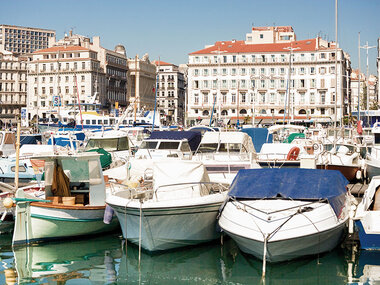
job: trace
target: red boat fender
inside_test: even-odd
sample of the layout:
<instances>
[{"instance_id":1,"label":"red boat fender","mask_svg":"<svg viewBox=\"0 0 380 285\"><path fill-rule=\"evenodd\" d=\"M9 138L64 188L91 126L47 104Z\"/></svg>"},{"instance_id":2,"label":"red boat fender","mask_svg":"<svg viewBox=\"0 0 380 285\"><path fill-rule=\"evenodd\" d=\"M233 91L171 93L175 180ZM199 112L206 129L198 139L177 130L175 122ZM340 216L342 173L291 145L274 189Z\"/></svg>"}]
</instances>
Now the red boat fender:
<instances>
[{"instance_id":1,"label":"red boat fender","mask_svg":"<svg viewBox=\"0 0 380 285\"><path fill-rule=\"evenodd\" d=\"M287 160L293 160L291 161L297 160L300 150L300 148L296 146L295 146L291 148L287 155Z\"/></svg>"}]
</instances>

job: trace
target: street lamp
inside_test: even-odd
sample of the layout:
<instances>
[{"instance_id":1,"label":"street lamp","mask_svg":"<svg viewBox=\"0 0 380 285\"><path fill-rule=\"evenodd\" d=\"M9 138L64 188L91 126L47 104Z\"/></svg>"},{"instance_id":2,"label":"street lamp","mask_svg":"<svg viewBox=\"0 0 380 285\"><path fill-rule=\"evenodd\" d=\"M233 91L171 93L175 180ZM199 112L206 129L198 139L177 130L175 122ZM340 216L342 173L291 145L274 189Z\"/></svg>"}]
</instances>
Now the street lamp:
<instances>
[{"instance_id":1,"label":"street lamp","mask_svg":"<svg viewBox=\"0 0 380 285\"><path fill-rule=\"evenodd\" d=\"M365 46L362 46L359 48L366 49L366 67L367 85L367 92L366 90L367 96L366 100L367 102L367 120L368 126L370 126L369 117L369 67L368 54L368 50L372 48L374 48L377 46L368 46L368 41L367 41ZM360 84L360 79L359 82ZM360 74L359 75L360 77Z\"/></svg>"},{"instance_id":2,"label":"street lamp","mask_svg":"<svg viewBox=\"0 0 380 285\"><path fill-rule=\"evenodd\" d=\"M289 99L288 108L288 115L290 119L290 101L291 103L290 96L291 98L290 94L291 74L291 69L292 53L295 49L296 50L300 49L300 47L292 48L292 42L290 47L282 48L285 50L289 50L289 66L288 77L287 88L284 106L284 115L283 124L285 125L286 112L286 108L287 102Z\"/></svg>"},{"instance_id":3,"label":"street lamp","mask_svg":"<svg viewBox=\"0 0 380 285\"><path fill-rule=\"evenodd\" d=\"M221 52L220 47L218 47L218 50L212 51L210 52L212 53L216 53L218 56L217 60L218 62L218 66L217 87L216 85L217 91L217 100L216 100L218 103L218 122L221 118L221 86L221 82L220 78L221 72L220 67L221 69L221 59L220 55L223 53L225 53L228 51L222 50Z\"/></svg>"}]
</instances>

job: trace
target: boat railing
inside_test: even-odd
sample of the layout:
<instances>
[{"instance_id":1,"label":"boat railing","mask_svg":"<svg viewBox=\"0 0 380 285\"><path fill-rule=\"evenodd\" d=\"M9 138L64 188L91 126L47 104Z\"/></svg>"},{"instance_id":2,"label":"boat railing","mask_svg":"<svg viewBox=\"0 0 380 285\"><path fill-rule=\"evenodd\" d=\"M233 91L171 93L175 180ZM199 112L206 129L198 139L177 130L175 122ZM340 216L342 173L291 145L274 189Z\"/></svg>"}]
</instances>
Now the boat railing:
<instances>
[{"instance_id":1,"label":"boat railing","mask_svg":"<svg viewBox=\"0 0 380 285\"><path fill-rule=\"evenodd\" d=\"M196 190L200 188L200 196L203 196L211 194L221 193L225 191L228 191L229 187L227 184L225 184L217 182L187 182L183 183L179 183L163 185L158 186L154 191L154 196L158 202L159 198L158 193L161 191L170 192L179 191L183 191L183 187L182 189L181 186L187 186L186 190L192 190L192 192L198 191Z\"/></svg>"}]
</instances>

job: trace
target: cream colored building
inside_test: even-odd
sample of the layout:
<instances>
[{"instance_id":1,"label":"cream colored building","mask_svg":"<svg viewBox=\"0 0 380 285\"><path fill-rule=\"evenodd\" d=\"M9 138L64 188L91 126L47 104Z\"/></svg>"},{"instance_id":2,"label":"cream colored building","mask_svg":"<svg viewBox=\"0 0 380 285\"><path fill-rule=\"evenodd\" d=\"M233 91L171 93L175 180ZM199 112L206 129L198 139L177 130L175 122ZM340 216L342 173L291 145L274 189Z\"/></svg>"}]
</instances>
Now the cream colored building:
<instances>
[{"instance_id":1,"label":"cream colored building","mask_svg":"<svg viewBox=\"0 0 380 285\"><path fill-rule=\"evenodd\" d=\"M105 93L101 95L99 99L103 109L112 110L117 106L125 108L128 104L127 97L127 75L128 71L126 51L124 45L117 45L114 50L107 49L101 46L99 36L95 36L91 39L82 35L74 34L70 30L70 33L53 45L60 46L81 46L97 52L97 58L106 77L106 89Z\"/></svg>"},{"instance_id":2,"label":"cream colored building","mask_svg":"<svg viewBox=\"0 0 380 285\"><path fill-rule=\"evenodd\" d=\"M337 62L338 69L337 96L335 89L335 43L326 41L318 37L304 40L295 40L296 36L291 26L283 27L253 27L251 33L246 35L246 41L219 41L202 49L189 54L188 73L188 89L187 112L189 120L193 123L208 121L214 108L214 116L225 123L236 124L239 118L239 123L251 123L254 118L256 123L273 122L286 118L300 121L309 120L332 123L335 118L335 101L337 106L337 120L347 113L348 95L347 76L349 76L350 64L349 56L338 47Z\"/></svg>"},{"instance_id":3,"label":"cream colored building","mask_svg":"<svg viewBox=\"0 0 380 285\"><path fill-rule=\"evenodd\" d=\"M150 62L149 57L146 53L140 60L138 55L134 58L128 59L128 98L129 104L133 104L137 110L154 110L155 98L156 72L156 66Z\"/></svg>"},{"instance_id":4,"label":"cream colored building","mask_svg":"<svg viewBox=\"0 0 380 285\"><path fill-rule=\"evenodd\" d=\"M157 110L160 114L161 119L161 123L167 125L183 125L184 123L185 92L185 83L184 74L179 71L179 67L173 64L161 61L153 61L157 69L158 82L157 95Z\"/></svg>"},{"instance_id":5,"label":"cream colored building","mask_svg":"<svg viewBox=\"0 0 380 285\"><path fill-rule=\"evenodd\" d=\"M97 52L81 46L57 46L36 51L32 55L32 61L29 62L28 73L27 120L35 119L37 114L40 119L56 118L64 115L64 110L75 107L77 110L80 103L84 109L86 104L99 108L100 104L96 105L98 97L104 96L106 88L106 84L105 75L97 57Z\"/></svg>"},{"instance_id":6,"label":"cream colored building","mask_svg":"<svg viewBox=\"0 0 380 285\"><path fill-rule=\"evenodd\" d=\"M14 53L0 50L0 127L16 123L17 116L21 113L21 108L26 107L27 93L27 64L28 58L24 56L16 56Z\"/></svg>"}]
</instances>

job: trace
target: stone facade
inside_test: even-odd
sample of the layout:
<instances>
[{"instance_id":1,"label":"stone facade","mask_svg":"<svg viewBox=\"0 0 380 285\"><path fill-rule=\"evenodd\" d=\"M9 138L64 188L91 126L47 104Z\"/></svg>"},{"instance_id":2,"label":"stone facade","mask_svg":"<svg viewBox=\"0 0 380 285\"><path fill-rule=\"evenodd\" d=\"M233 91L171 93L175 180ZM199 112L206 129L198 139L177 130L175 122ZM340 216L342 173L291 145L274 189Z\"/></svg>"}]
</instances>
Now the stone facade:
<instances>
[{"instance_id":1,"label":"stone facade","mask_svg":"<svg viewBox=\"0 0 380 285\"><path fill-rule=\"evenodd\" d=\"M28 58L24 56L18 56L13 53L6 51L0 51L0 126L4 126L16 123L17 115L21 113L21 108L26 106L27 96L27 64Z\"/></svg>"},{"instance_id":2,"label":"stone facade","mask_svg":"<svg viewBox=\"0 0 380 285\"><path fill-rule=\"evenodd\" d=\"M189 119L193 123L199 122L203 119L209 119L214 108L214 116L225 123L229 122L235 124L238 118L240 122L252 123L253 118L257 124L266 120L274 121L283 119L285 113L287 118L295 120L311 120L319 122L332 122L335 117L335 43L326 41L319 38L297 41L291 40L296 38L293 29L288 28L282 36L278 28L270 29L272 40L263 36L264 44L260 40L260 30L258 37L249 38L248 33L246 41L220 41L201 50L189 54L188 73L188 106L187 110ZM350 61L348 56L342 49L338 48L337 59L337 121L348 113L349 91L347 79L350 75ZM252 34L256 33L253 27Z\"/></svg>"}]
</instances>

